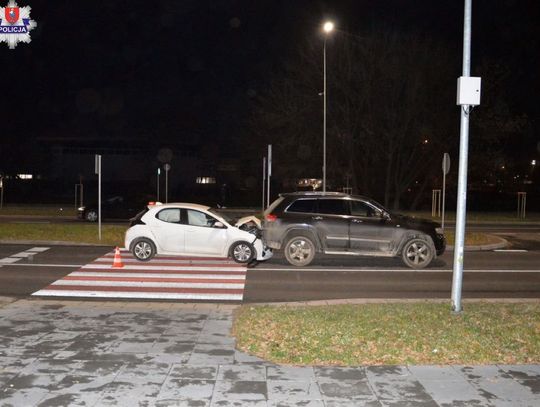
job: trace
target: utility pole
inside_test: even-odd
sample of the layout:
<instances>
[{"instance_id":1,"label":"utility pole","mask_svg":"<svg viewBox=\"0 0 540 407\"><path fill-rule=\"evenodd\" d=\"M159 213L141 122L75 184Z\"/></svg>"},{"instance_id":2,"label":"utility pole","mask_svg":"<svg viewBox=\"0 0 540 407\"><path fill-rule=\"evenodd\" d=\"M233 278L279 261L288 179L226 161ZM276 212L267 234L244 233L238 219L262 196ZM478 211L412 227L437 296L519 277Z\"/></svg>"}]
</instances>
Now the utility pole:
<instances>
[{"instance_id":1,"label":"utility pole","mask_svg":"<svg viewBox=\"0 0 540 407\"><path fill-rule=\"evenodd\" d=\"M466 215L467 176L468 154L469 122L469 116L473 107L480 104L480 78L476 78L470 77L471 30L472 8L472 0L465 0L464 14L463 57L462 76L458 78L457 103L460 107L461 116L460 127L460 144L459 167L456 224L453 269L452 294L452 309L454 313L462 313L461 300L463 274L464 252L464 243Z\"/></svg>"}]
</instances>

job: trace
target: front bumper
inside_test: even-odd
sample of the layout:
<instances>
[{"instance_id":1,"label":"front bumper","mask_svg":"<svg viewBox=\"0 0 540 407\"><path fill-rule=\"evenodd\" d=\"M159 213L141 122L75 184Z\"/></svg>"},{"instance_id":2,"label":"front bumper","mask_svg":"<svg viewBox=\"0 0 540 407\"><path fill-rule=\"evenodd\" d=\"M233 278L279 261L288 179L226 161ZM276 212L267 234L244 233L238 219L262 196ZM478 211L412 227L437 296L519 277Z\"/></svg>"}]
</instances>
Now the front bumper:
<instances>
[{"instance_id":1,"label":"front bumper","mask_svg":"<svg viewBox=\"0 0 540 407\"><path fill-rule=\"evenodd\" d=\"M269 259L273 256L273 252L272 249L265 245L263 243L261 239L256 239L254 243L253 244L255 248L257 255L256 261L264 261Z\"/></svg>"},{"instance_id":2,"label":"front bumper","mask_svg":"<svg viewBox=\"0 0 540 407\"><path fill-rule=\"evenodd\" d=\"M434 243L436 251L437 256L438 256L442 255L445 251L446 247L446 240L443 234L436 234Z\"/></svg>"}]
</instances>

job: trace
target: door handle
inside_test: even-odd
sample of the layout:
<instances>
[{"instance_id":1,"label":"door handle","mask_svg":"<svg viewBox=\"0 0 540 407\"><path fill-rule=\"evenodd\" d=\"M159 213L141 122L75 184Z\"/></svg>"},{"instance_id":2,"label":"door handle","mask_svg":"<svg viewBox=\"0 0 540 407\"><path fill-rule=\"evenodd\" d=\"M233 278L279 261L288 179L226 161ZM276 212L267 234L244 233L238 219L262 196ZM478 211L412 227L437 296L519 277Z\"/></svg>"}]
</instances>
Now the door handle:
<instances>
[{"instance_id":1,"label":"door handle","mask_svg":"<svg viewBox=\"0 0 540 407\"><path fill-rule=\"evenodd\" d=\"M324 218L321 216L315 216L311 218L314 220L321 220Z\"/></svg>"},{"instance_id":2,"label":"door handle","mask_svg":"<svg viewBox=\"0 0 540 407\"><path fill-rule=\"evenodd\" d=\"M363 221L359 219L352 219L352 223L363 223Z\"/></svg>"}]
</instances>

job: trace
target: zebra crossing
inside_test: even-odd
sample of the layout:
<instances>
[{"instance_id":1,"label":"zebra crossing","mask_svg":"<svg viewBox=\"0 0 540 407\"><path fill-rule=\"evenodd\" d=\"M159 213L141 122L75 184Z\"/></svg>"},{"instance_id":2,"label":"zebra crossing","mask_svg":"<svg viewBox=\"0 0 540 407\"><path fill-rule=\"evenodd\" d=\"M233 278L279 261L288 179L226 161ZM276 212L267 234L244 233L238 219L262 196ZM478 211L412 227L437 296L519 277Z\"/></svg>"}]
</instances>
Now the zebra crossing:
<instances>
[{"instance_id":1,"label":"zebra crossing","mask_svg":"<svg viewBox=\"0 0 540 407\"><path fill-rule=\"evenodd\" d=\"M243 297L247 268L227 258L164 256L157 256L147 262L135 260L127 250L121 249L123 267L113 267L114 252L110 252L34 293L33 296L56 297L69 297L135 299L190 300L221 301L241 301Z\"/></svg>"}]
</instances>

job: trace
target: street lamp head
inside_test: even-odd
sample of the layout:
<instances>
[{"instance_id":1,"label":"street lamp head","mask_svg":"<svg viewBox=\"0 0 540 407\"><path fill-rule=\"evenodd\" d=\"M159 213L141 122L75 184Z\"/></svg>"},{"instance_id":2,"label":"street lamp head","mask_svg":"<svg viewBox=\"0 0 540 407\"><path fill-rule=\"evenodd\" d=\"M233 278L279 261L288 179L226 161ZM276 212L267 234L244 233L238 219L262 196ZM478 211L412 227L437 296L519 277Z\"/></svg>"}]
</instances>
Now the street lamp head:
<instances>
[{"instance_id":1,"label":"street lamp head","mask_svg":"<svg viewBox=\"0 0 540 407\"><path fill-rule=\"evenodd\" d=\"M328 34L329 33L334 30L334 23L330 21L328 21L324 23L323 27L323 31Z\"/></svg>"}]
</instances>

